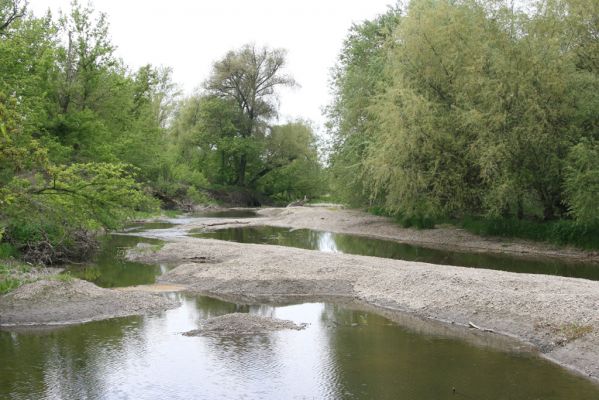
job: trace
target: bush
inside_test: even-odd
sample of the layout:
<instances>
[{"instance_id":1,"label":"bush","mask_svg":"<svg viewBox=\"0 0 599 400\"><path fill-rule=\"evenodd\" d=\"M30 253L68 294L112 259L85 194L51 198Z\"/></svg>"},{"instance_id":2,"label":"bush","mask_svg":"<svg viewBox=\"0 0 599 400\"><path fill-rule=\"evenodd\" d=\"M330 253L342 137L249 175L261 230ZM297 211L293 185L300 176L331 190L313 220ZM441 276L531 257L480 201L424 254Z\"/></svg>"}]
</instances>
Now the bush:
<instances>
[{"instance_id":1,"label":"bush","mask_svg":"<svg viewBox=\"0 0 599 400\"><path fill-rule=\"evenodd\" d=\"M23 284L23 282L17 279L11 278L0 279L0 295L6 294L7 293L19 287Z\"/></svg>"},{"instance_id":2,"label":"bush","mask_svg":"<svg viewBox=\"0 0 599 400\"><path fill-rule=\"evenodd\" d=\"M114 229L122 226L125 220L137 210L152 210L155 206L156 202L143 193L134 178L135 171L128 166L121 164L89 163L57 167L53 166L48 169L47 176L38 175L25 179L16 177L0 190L0 203L4 204L0 211L0 217L6 224L2 241L9 244L21 253L24 259L32 262L49 264L63 262L85 260L97 249L96 234L103 229Z\"/></svg>"},{"instance_id":3,"label":"bush","mask_svg":"<svg viewBox=\"0 0 599 400\"><path fill-rule=\"evenodd\" d=\"M19 253L17 249L9 243L0 243L0 259L4 259L12 257L17 257Z\"/></svg>"}]
</instances>

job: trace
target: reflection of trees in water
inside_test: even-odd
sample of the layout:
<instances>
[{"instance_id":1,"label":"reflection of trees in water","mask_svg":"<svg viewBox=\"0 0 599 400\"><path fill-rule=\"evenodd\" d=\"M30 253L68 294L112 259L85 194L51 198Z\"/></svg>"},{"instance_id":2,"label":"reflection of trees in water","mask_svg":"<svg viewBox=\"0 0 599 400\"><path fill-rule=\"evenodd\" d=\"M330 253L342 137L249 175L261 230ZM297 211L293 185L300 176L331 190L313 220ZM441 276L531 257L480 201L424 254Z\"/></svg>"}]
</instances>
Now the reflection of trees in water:
<instances>
[{"instance_id":1,"label":"reflection of trees in water","mask_svg":"<svg viewBox=\"0 0 599 400\"><path fill-rule=\"evenodd\" d=\"M154 283L156 276L160 274L161 267L156 265L151 265L128 261L124 257L124 253L126 249L134 247L139 243L159 244L162 241L157 240L121 235L110 235L103 238L100 249L91 265L79 266L72 266L68 270L76 277L93 282L99 286L108 288L130 286Z\"/></svg>"},{"instance_id":2,"label":"reflection of trees in water","mask_svg":"<svg viewBox=\"0 0 599 400\"><path fill-rule=\"evenodd\" d=\"M554 365L529 355L518 355L475 346L462 341L436 336L424 335L401 328L382 317L366 312L349 310L333 305L326 305L321 317L329 326L327 335L339 378L338 389L342 393L352 393L352 399L390 399L403 397L417 399L452 399L452 386L465 398L496 398L498 393L510 399L552 398L559 399L580 398L591 399L596 389L591 384L571 375Z\"/></svg>"},{"instance_id":3,"label":"reflection of trees in water","mask_svg":"<svg viewBox=\"0 0 599 400\"><path fill-rule=\"evenodd\" d=\"M243 243L257 243L278 245L317 250L404 260L409 261L417 261L443 265L454 265L468 267L485 268L525 273L540 273L599 280L599 269L595 263L567 262L554 259L534 259L497 254L470 252L459 252L435 249L395 242L390 240L383 240L353 235L300 229L295 230L286 228L264 226L254 227L229 228L196 236L206 237Z\"/></svg>"},{"instance_id":4,"label":"reflection of trees in water","mask_svg":"<svg viewBox=\"0 0 599 400\"><path fill-rule=\"evenodd\" d=\"M197 296L194 301L198 314L198 320L205 319L232 313L248 313L250 310L250 306L246 305L233 303L224 301L214 298L202 296Z\"/></svg>"},{"instance_id":5,"label":"reflection of trees in water","mask_svg":"<svg viewBox=\"0 0 599 400\"><path fill-rule=\"evenodd\" d=\"M375 239L343 234L331 234L338 250L343 253L364 255L403 260L424 262L443 265L454 265L467 267L484 268L524 273L537 273L586 278L587 279L599 280L599 269L596 264L588 263L565 262L561 260L540 258L536 259L497 254L469 252L461 252L433 249L385 240Z\"/></svg>"},{"instance_id":6,"label":"reflection of trees in water","mask_svg":"<svg viewBox=\"0 0 599 400\"><path fill-rule=\"evenodd\" d=\"M67 399L90 398L101 398L106 389L104 380L106 369L118 365L124 353L124 335L140 322L140 317L130 317L96 322L59 329L18 333L0 332L0 398L63 398Z\"/></svg>"}]
</instances>

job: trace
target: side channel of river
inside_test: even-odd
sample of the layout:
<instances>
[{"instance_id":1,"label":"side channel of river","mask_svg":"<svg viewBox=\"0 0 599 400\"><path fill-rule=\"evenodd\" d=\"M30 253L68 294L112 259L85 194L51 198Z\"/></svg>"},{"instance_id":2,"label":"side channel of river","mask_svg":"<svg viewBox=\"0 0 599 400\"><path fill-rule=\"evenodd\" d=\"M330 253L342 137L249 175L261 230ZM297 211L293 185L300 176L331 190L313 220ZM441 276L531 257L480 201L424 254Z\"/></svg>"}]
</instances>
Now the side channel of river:
<instances>
[{"instance_id":1,"label":"side channel of river","mask_svg":"<svg viewBox=\"0 0 599 400\"><path fill-rule=\"evenodd\" d=\"M354 235L302 229L295 229L267 226L249 226L228 228L205 232L198 231L192 232L191 236L202 238L208 238L245 243L254 243L286 246L330 252L335 252L421 262L436 264L500 270L512 272L553 275L580 278L592 280L599 280L599 264L588 262L575 262L545 257L521 257L512 255L477 252L464 252L435 249L392 241Z\"/></svg>"}]
</instances>

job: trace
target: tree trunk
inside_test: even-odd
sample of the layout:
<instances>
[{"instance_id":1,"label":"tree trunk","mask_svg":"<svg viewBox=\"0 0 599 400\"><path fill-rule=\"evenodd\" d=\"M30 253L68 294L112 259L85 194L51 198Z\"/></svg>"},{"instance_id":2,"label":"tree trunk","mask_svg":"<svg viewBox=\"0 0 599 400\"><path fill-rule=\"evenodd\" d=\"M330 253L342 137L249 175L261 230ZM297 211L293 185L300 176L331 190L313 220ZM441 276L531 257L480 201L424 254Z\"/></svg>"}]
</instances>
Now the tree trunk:
<instances>
[{"instance_id":1,"label":"tree trunk","mask_svg":"<svg viewBox=\"0 0 599 400\"><path fill-rule=\"evenodd\" d=\"M226 180L225 169L226 171L226 161L225 152L221 150L220 153L221 157L220 162L219 181L221 181L219 183L223 184L227 183Z\"/></svg>"},{"instance_id":2,"label":"tree trunk","mask_svg":"<svg viewBox=\"0 0 599 400\"><path fill-rule=\"evenodd\" d=\"M544 213L543 211L544 219L545 221L549 221L554 219L555 217L555 212L554 207L552 203L545 203L544 208Z\"/></svg>"},{"instance_id":3,"label":"tree trunk","mask_svg":"<svg viewBox=\"0 0 599 400\"><path fill-rule=\"evenodd\" d=\"M518 220L522 220L524 216L524 212L522 196L520 193L517 198L517 218Z\"/></svg>"},{"instance_id":4,"label":"tree trunk","mask_svg":"<svg viewBox=\"0 0 599 400\"><path fill-rule=\"evenodd\" d=\"M240 187L245 185L245 175L246 171L247 159L246 154L242 154L240 157L239 161L238 176L237 183Z\"/></svg>"}]
</instances>

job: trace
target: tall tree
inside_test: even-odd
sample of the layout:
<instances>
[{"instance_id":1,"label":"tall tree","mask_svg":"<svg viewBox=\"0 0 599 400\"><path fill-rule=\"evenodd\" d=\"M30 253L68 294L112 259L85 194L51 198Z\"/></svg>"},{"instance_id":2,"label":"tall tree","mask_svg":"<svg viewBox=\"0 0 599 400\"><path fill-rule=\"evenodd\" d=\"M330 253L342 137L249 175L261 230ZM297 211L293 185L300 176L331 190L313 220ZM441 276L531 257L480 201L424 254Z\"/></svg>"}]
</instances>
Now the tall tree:
<instances>
[{"instance_id":1,"label":"tall tree","mask_svg":"<svg viewBox=\"0 0 599 400\"><path fill-rule=\"evenodd\" d=\"M374 100L384 92L390 80L386 73L387 63L387 56L392 39L394 30L400 22L401 11L395 7L371 21L366 21L352 27L345 41L332 75L332 90L334 97L333 103L327 109L328 129L334 140L331 160L331 171L334 177L333 187L338 197L351 204L359 205L368 199L367 183L370 179L366 176L363 164L368 147L372 141L373 131L377 129L377 125L373 120L373 114L370 108Z\"/></svg>"},{"instance_id":2,"label":"tall tree","mask_svg":"<svg viewBox=\"0 0 599 400\"><path fill-rule=\"evenodd\" d=\"M277 89L285 86L290 87L296 84L292 77L284 73L285 59L285 50L281 49L258 48L254 45L245 45L241 49L227 53L225 57L214 64L211 77L206 81L205 86L209 93L221 98L234 100L243 118L238 130L242 138L259 137L264 136L266 123L277 114ZM243 152L239 155L237 174L237 184L241 186L246 185L246 169L248 161L248 155Z\"/></svg>"},{"instance_id":3,"label":"tall tree","mask_svg":"<svg viewBox=\"0 0 599 400\"><path fill-rule=\"evenodd\" d=\"M25 17L27 3L26 1L18 0L0 0L0 35L3 35L11 24L20 18Z\"/></svg>"}]
</instances>

